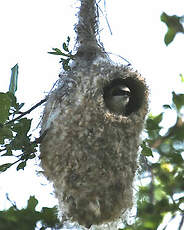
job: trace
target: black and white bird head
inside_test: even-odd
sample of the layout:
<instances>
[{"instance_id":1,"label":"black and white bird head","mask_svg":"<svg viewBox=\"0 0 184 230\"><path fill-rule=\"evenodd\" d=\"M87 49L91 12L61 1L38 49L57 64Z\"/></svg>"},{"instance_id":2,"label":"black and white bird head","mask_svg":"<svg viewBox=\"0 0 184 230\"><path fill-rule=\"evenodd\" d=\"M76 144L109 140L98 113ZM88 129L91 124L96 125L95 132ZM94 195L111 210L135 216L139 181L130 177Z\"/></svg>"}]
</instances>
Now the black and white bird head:
<instances>
[{"instance_id":1,"label":"black and white bird head","mask_svg":"<svg viewBox=\"0 0 184 230\"><path fill-rule=\"evenodd\" d=\"M113 112L124 115L126 114L126 107L129 102L131 93L129 88L127 86L123 85L115 85L117 86L113 86L109 91L107 96L105 100L106 105L111 112Z\"/></svg>"}]
</instances>

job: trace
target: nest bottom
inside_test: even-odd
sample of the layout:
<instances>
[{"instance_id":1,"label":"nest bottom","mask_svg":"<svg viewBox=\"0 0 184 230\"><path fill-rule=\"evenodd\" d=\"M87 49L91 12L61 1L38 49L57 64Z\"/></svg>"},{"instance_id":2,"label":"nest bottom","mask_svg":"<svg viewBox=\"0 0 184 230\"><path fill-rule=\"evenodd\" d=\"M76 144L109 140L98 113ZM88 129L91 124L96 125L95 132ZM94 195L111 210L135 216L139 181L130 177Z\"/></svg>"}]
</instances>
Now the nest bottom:
<instances>
[{"instance_id":1,"label":"nest bottom","mask_svg":"<svg viewBox=\"0 0 184 230\"><path fill-rule=\"evenodd\" d=\"M127 210L131 208L133 204L132 199L132 188L131 184L127 187L123 182L117 181L113 183L107 183L107 181L102 184L92 187L90 184L90 180L85 186L75 187L73 186L71 189L71 185L66 182L68 180L65 180L65 185L58 186L56 185L55 189L57 198L58 197L60 209L67 218L73 222L78 222L79 224L89 228L93 225L97 225L114 221L123 215ZM61 193L62 189L64 191Z\"/></svg>"}]
</instances>

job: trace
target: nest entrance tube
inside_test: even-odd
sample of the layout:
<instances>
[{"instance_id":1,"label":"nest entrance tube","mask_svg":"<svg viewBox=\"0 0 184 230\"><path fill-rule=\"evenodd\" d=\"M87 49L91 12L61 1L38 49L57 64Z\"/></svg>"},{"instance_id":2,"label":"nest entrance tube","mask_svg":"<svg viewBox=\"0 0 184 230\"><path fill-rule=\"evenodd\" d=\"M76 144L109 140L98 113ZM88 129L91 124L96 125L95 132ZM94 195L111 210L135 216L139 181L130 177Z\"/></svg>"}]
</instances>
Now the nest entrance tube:
<instances>
[{"instance_id":1,"label":"nest entrance tube","mask_svg":"<svg viewBox=\"0 0 184 230\"><path fill-rule=\"evenodd\" d=\"M147 87L143 78L136 72L125 66L120 66L113 64L104 56L104 52L98 44L96 38L98 19L96 12L96 1L88 0L81 0L81 7L79 13L79 21L76 27L78 47L76 58L78 65L74 65L69 72L61 72L58 87L50 95L44 109L42 122L41 133L47 132L40 145L41 157L41 163L45 176L53 183L61 214L71 221L76 222L88 228L92 225L99 225L117 220L132 207L133 201L133 190L132 185L137 168L137 153L140 141L139 137L143 127L148 107L147 92ZM109 100L120 103L120 107L125 106L126 110L116 112L112 112L108 107ZM111 92L112 87L117 87L118 90Z\"/></svg>"},{"instance_id":2,"label":"nest entrance tube","mask_svg":"<svg viewBox=\"0 0 184 230\"><path fill-rule=\"evenodd\" d=\"M135 78L127 77L126 79L118 78L115 79L110 82L109 83L108 85L104 87L103 93L103 97L105 102L107 104L106 102L108 99L109 92L115 87L117 87L123 85L130 89L130 99L127 105L127 110L125 115L127 116L134 112L138 111L139 109L142 105L143 102L144 104L145 91L144 87L145 88L144 84L143 84Z\"/></svg>"}]
</instances>

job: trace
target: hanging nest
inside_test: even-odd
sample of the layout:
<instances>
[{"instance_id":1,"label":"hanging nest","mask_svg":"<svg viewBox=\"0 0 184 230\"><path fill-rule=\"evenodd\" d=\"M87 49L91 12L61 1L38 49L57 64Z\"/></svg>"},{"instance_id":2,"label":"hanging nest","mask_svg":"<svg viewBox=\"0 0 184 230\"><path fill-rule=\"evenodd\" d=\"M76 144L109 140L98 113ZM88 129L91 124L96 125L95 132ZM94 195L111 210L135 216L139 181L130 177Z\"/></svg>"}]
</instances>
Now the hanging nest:
<instances>
[{"instance_id":1,"label":"hanging nest","mask_svg":"<svg viewBox=\"0 0 184 230\"><path fill-rule=\"evenodd\" d=\"M133 203L133 189L132 185L137 168L137 153L140 142L140 134L143 128L145 118L148 108L148 91L144 79L136 72L126 66L119 66L112 64L103 48L97 41L96 36L98 33L98 14L95 0L81 0L81 5L78 17L78 23L75 27L78 46L74 64L70 71L61 73L57 88L51 93L45 106L42 122L41 133L44 137L40 145L41 157L41 164L44 170L46 177L53 183L56 195L59 202L59 208L61 215L88 228L92 225L97 225L113 221L120 217L132 207ZM124 108L122 111L112 107L110 102L112 95L116 98L126 98L127 102L123 104ZM119 102L121 107L121 99Z\"/></svg>"},{"instance_id":2,"label":"hanging nest","mask_svg":"<svg viewBox=\"0 0 184 230\"><path fill-rule=\"evenodd\" d=\"M148 94L144 79L136 72L124 66L118 67L105 61L103 62L97 62L90 66L82 69L76 67L71 71L61 75L57 89L52 92L46 104L43 117L41 133L47 132L40 146L41 154L41 161L44 173L49 180L53 182L56 194L62 214L71 220L75 221L84 226L89 227L93 224L100 224L112 221L120 217L123 213L133 206L132 197L133 191L132 184L137 168L137 153L140 142L140 133L143 127L144 121L148 106L147 98ZM130 100L127 106L126 115L122 115L111 112L107 105L106 98L109 91L113 86L123 84L129 87L131 94Z\"/></svg>"}]
</instances>

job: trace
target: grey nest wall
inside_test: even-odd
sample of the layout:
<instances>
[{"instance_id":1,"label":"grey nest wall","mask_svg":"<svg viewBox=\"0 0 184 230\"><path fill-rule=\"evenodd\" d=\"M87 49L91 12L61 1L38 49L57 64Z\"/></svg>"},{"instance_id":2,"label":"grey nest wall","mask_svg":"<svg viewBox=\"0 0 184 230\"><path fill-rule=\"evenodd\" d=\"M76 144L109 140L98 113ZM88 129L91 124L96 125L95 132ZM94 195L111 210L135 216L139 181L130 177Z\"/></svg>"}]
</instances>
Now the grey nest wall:
<instances>
[{"instance_id":1,"label":"grey nest wall","mask_svg":"<svg viewBox=\"0 0 184 230\"><path fill-rule=\"evenodd\" d=\"M45 175L54 185L56 197L58 198L61 214L69 219L89 228L93 224L100 224L113 221L118 218L131 207L133 203L132 199L133 189L132 184L137 168L137 153L140 142L140 134L144 125L144 121L148 108L148 89L142 76L128 67L113 65L104 58L97 59L90 62L90 65L75 65L71 71L60 75L59 83L57 89L52 92L45 106L42 123L41 134L47 132L40 146L41 156L41 162ZM108 95L112 88L121 85L126 85L130 90L131 94L124 114L113 112L108 105Z\"/></svg>"}]
</instances>

